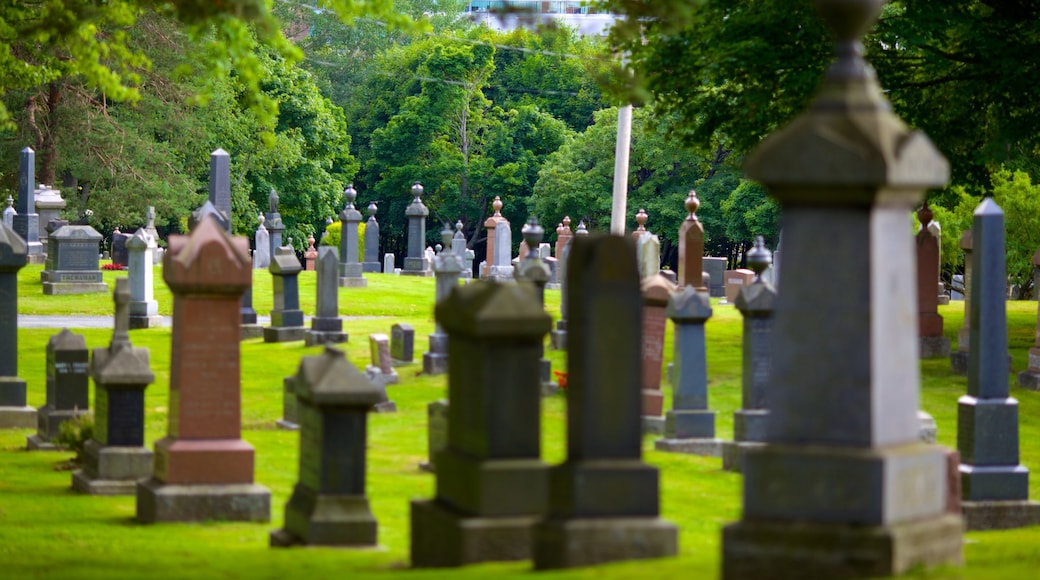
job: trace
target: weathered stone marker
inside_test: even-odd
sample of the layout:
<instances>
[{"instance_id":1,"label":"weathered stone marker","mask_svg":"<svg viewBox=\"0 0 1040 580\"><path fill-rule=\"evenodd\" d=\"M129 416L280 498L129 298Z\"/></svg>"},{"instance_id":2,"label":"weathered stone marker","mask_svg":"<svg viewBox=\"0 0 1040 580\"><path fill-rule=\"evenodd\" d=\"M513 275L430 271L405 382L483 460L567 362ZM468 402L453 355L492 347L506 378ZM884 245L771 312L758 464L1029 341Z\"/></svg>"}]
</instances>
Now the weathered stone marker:
<instances>
[{"instance_id":1,"label":"weathered stone marker","mask_svg":"<svg viewBox=\"0 0 1040 580\"><path fill-rule=\"evenodd\" d=\"M364 239L365 240L364 257L362 264L363 271L377 273L381 272L381 266L379 258L380 226L375 216L378 210L377 205L372 201L367 207L367 211L369 217L366 223Z\"/></svg>"},{"instance_id":2,"label":"weathered stone marker","mask_svg":"<svg viewBox=\"0 0 1040 580\"><path fill-rule=\"evenodd\" d=\"M906 233L907 213L920 202L925 188L946 184L949 166L925 135L909 129L890 111L870 65L863 60L860 38L879 14L884 0L818 0L814 3L835 37L837 57L809 109L786 128L765 139L745 160L747 176L762 183L781 205L784 217L784 260L774 316L775 339L766 446L745 451L742 519L722 530L722 577L728 579L781 578L852 578L897 575L917 566L961 563L963 520L946 512L946 455L941 448L918 441L919 374L913 245ZM834 278L855 292L834 291Z\"/></svg>"},{"instance_id":3,"label":"weathered stone marker","mask_svg":"<svg viewBox=\"0 0 1040 580\"><path fill-rule=\"evenodd\" d=\"M661 389L662 370L664 357L664 342L667 323L666 309L670 298L677 289L675 285L658 273L644 279L641 272L642 316L642 343L640 351L642 359L641 393L642 401L642 424L644 433L662 434L665 430L665 420L662 416L664 400L664 395Z\"/></svg>"},{"instance_id":4,"label":"weathered stone marker","mask_svg":"<svg viewBox=\"0 0 1040 580\"><path fill-rule=\"evenodd\" d=\"M532 283L535 287L539 302L544 307L544 296L545 288L551 276L550 266L543 261L539 254L538 247L540 242L544 235L544 230L538 222L536 218L532 216L522 229L522 234L528 248L528 252L519 263L516 270L516 279ZM544 355L544 345L543 345L539 362L540 366L541 391L544 396L555 394L559 387L557 383L551 379L551 363Z\"/></svg>"},{"instance_id":5,"label":"weathered stone marker","mask_svg":"<svg viewBox=\"0 0 1040 580\"><path fill-rule=\"evenodd\" d=\"M99 264L98 253L102 235L88 225L66 225L51 233L48 239L50 249L47 255L45 269L41 274L44 295L57 295L108 292L110 288L103 282Z\"/></svg>"},{"instance_id":6,"label":"weathered stone marker","mask_svg":"<svg viewBox=\"0 0 1040 580\"><path fill-rule=\"evenodd\" d=\"M137 483L137 518L140 522L225 520L242 521L268 521L270 517L270 491L253 482L254 448L241 439L240 360L240 294L251 284L252 272L246 237L231 237L215 219L207 218L188 236L171 236L162 273L173 294L173 330L170 363L170 406L168 435L155 443L155 468L151 479Z\"/></svg>"},{"instance_id":7,"label":"weathered stone marker","mask_svg":"<svg viewBox=\"0 0 1040 580\"><path fill-rule=\"evenodd\" d=\"M924 359L949 357L950 351L950 340L943 335L943 318L938 313L938 295L936 291L936 285L939 278L941 241L929 225L932 220L933 214L926 201L916 213L921 225L916 237L917 270L916 274L918 305L920 356Z\"/></svg>"},{"instance_id":8,"label":"weathered stone marker","mask_svg":"<svg viewBox=\"0 0 1040 580\"><path fill-rule=\"evenodd\" d=\"M283 387L282 391L283 399L283 417L275 422L280 428L288 430L299 430L298 405L295 383L296 376L283 377Z\"/></svg>"},{"instance_id":9,"label":"weathered stone marker","mask_svg":"<svg viewBox=\"0 0 1040 580\"><path fill-rule=\"evenodd\" d=\"M391 328L391 353L392 363L395 365L409 364L414 362L414 340L415 332L412 325L404 323L395 323Z\"/></svg>"},{"instance_id":10,"label":"weathered stone marker","mask_svg":"<svg viewBox=\"0 0 1040 580\"><path fill-rule=\"evenodd\" d=\"M35 210L35 152L31 147L26 147L20 151L19 164L16 214L12 216L13 228L26 244L26 252L28 263L38 264L43 262L44 249L39 237L39 217Z\"/></svg>"},{"instance_id":11,"label":"weathered stone marker","mask_svg":"<svg viewBox=\"0 0 1040 580\"><path fill-rule=\"evenodd\" d=\"M311 320L311 328L305 337L305 344L309 346L328 343L342 343L347 342L349 338L348 333L343 331L343 319L339 316L338 295L338 272L339 266L337 254L337 249L331 246L322 246L318 248L316 295L316 314Z\"/></svg>"},{"instance_id":12,"label":"weathered stone marker","mask_svg":"<svg viewBox=\"0 0 1040 580\"><path fill-rule=\"evenodd\" d=\"M264 224L266 217L261 213L258 217L259 224L254 234L254 239L255 249L253 255L253 269L269 269L271 256L270 251L270 236Z\"/></svg>"},{"instance_id":13,"label":"weathered stone marker","mask_svg":"<svg viewBox=\"0 0 1040 580\"><path fill-rule=\"evenodd\" d=\"M275 252L269 269L273 280L273 308L271 312L271 325L263 329L264 342L286 342L306 339L307 331L303 324L304 320L303 312L299 307L299 292L298 275L303 268L291 247L282 247Z\"/></svg>"},{"instance_id":14,"label":"weathered stone marker","mask_svg":"<svg viewBox=\"0 0 1040 580\"><path fill-rule=\"evenodd\" d=\"M486 238L486 247L485 260L479 273L479 278L485 278L489 277L495 264L496 256L495 246L497 242L497 228L499 223L506 220L501 214L501 210L503 204L499 196L496 196L492 203L493 214L485 220L484 225L487 231Z\"/></svg>"},{"instance_id":15,"label":"weathered stone marker","mask_svg":"<svg viewBox=\"0 0 1040 580\"><path fill-rule=\"evenodd\" d=\"M131 329L147 328L161 326L162 318L158 313L158 307L157 302L154 298L154 272L152 247L154 243L144 228L139 228L135 233L126 243L128 254L129 269L128 276L130 300L129 305L129 318L128 323Z\"/></svg>"},{"instance_id":16,"label":"weathered stone marker","mask_svg":"<svg viewBox=\"0 0 1040 580\"><path fill-rule=\"evenodd\" d=\"M384 333L369 334L370 365L366 367L366 374L373 383L384 387L389 384L396 384L399 380L398 374L393 368L390 354L389 337Z\"/></svg>"},{"instance_id":17,"label":"weathered stone marker","mask_svg":"<svg viewBox=\"0 0 1040 580\"><path fill-rule=\"evenodd\" d=\"M487 561L528 559L531 555L531 526L545 511L548 491L545 465L540 460L540 420L539 365L540 345L552 322L538 302L531 285L502 284L480 281L455 289L436 309L436 319L450 335L449 350L453 363L449 377L449 411L447 448L436 456L436 499L411 502L411 560L414 567L447 567Z\"/></svg>"},{"instance_id":18,"label":"weathered stone marker","mask_svg":"<svg viewBox=\"0 0 1040 580\"><path fill-rule=\"evenodd\" d=\"M324 354L302 358L295 380L300 427L299 479L286 506L284 527L270 534L271 546L311 545L352 547L376 546L377 542L377 525L365 493L366 464L367 415L384 394L348 361L343 351L327 345Z\"/></svg>"},{"instance_id":19,"label":"weathered stone marker","mask_svg":"<svg viewBox=\"0 0 1040 580\"><path fill-rule=\"evenodd\" d=\"M449 402L444 399L432 402L427 405L427 430L428 460L419 464L420 469L430 472L435 472L436 466L436 456L444 450L447 444L448 432L448 416Z\"/></svg>"},{"instance_id":20,"label":"weathered stone marker","mask_svg":"<svg viewBox=\"0 0 1040 580\"><path fill-rule=\"evenodd\" d=\"M1028 368L1018 374L1017 381L1019 386L1033 390L1040 390L1040 307L1038 307L1038 320L1036 334L1036 339L1033 347L1029 349L1028 358ZM1033 258L1034 270L1040 266L1040 248L1034 254ZM968 303L967 282L966 280L965 307L967 310ZM967 327L970 318L966 309L965 320L965 327ZM1034 293L1040 293L1040 287L1034 288ZM954 357L951 353L951 363Z\"/></svg>"},{"instance_id":21,"label":"weathered stone marker","mask_svg":"<svg viewBox=\"0 0 1040 580\"><path fill-rule=\"evenodd\" d=\"M95 425L93 437L86 442L84 450L85 461L82 468L72 474L72 488L78 492L96 495L135 495L137 480L148 478L153 472L153 454L144 444L145 411L144 398L145 390L155 379L149 365L149 349L133 347L129 339L131 295L127 278L116 279L116 288L113 294L115 305L114 332L108 348L94 348L90 365L90 371L95 383Z\"/></svg>"},{"instance_id":22,"label":"weathered stone marker","mask_svg":"<svg viewBox=\"0 0 1040 580\"><path fill-rule=\"evenodd\" d=\"M449 296L452 289L458 286L459 278L462 268L461 258L453 253L450 248L452 233L447 226L441 232L442 240L447 243L438 246L439 254L433 259L433 269L436 277L435 296L435 304L439 304ZM449 349L447 343L449 339L438 318L436 322L435 332L428 336L428 351L423 354L423 373L428 374L442 374L448 371L449 365Z\"/></svg>"},{"instance_id":23,"label":"weathered stone marker","mask_svg":"<svg viewBox=\"0 0 1040 580\"><path fill-rule=\"evenodd\" d=\"M339 286L360 288L367 287L367 280L363 277L364 268L360 261L359 250L359 225L363 219L361 213L353 206L357 196L357 192L351 183L344 191L345 205L339 216L342 227L340 243L340 273Z\"/></svg>"},{"instance_id":24,"label":"weathered stone marker","mask_svg":"<svg viewBox=\"0 0 1040 580\"><path fill-rule=\"evenodd\" d=\"M24 239L12 228L0 223L0 343L4 345L0 350L0 429L15 428L31 428L36 426L37 418L36 410L27 406L26 381L18 376L18 304L17 283L18 271L27 264L27 245Z\"/></svg>"},{"instance_id":25,"label":"weathered stone marker","mask_svg":"<svg viewBox=\"0 0 1040 580\"><path fill-rule=\"evenodd\" d=\"M283 246L282 239L282 233L285 229L279 211L279 203L280 199L276 191L272 188L269 194L269 210L265 215L265 226L269 235L269 248L268 255L273 259L277 252L277 250Z\"/></svg>"},{"instance_id":26,"label":"weathered stone marker","mask_svg":"<svg viewBox=\"0 0 1040 580\"><path fill-rule=\"evenodd\" d=\"M49 339L46 349L47 396L45 405L37 410L37 434L27 437L27 450L59 450L53 442L58 433L61 424L89 411L89 354L84 337L65 329Z\"/></svg>"},{"instance_id":27,"label":"weathered stone marker","mask_svg":"<svg viewBox=\"0 0 1040 580\"><path fill-rule=\"evenodd\" d=\"M429 265L424 255L424 251L426 232L426 219L429 215L429 210L423 203L421 199L423 188L420 182L415 182L410 190L414 197L413 201L406 209L405 213L408 220L408 241L407 252L403 267L401 275L430 276Z\"/></svg>"},{"instance_id":28,"label":"weathered stone marker","mask_svg":"<svg viewBox=\"0 0 1040 580\"><path fill-rule=\"evenodd\" d=\"M121 232L118 227L113 232L112 236L111 251L111 258L112 264L118 265L127 268L129 264L129 256L127 251L126 244L130 235Z\"/></svg>"},{"instance_id":29,"label":"weathered stone marker","mask_svg":"<svg viewBox=\"0 0 1040 580\"><path fill-rule=\"evenodd\" d=\"M951 368L955 374L966 375L968 371L968 356L971 330L970 325L971 299L972 301L971 278L973 237L972 230L963 230L959 243L964 255L964 291L963 296L964 314L962 327L958 331L957 349L950 354Z\"/></svg>"},{"instance_id":30,"label":"weathered stone marker","mask_svg":"<svg viewBox=\"0 0 1040 580\"><path fill-rule=\"evenodd\" d=\"M547 515L534 527L534 563L536 570L592 565L612 561L670 556L677 554L677 527L659 518L659 470L641 461L640 391L633 387L641 382L641 300L634 242L629 238L604 236L573 239L568 265L569 337L568 359L569 383L567 402L567 461L550 469L550 500ZM452 409L466 403L452 396Z\"/></svg>"},{"instance_id":31,"label":"weathered stone marker","mask_svg":"<svg viewBox=\"0 0 1040 580\"><path fill-rule=\"evenodd\" d=\"M1008 377L1009 371L1006 308L1006 249L1003 210L990 198L986 198L974 212L973 231L974 245L972 275L971 329L967 394L958 400L958 448L961 458L962 509L968 530L1007 529L1040 524L1040 503L1029 500L1029 470L1019 463L1018 400L1009 396Z\"/></svg>"},{"instance_id":32,"label":"weathered stone marker","mask_svg":"<svg viewBox=\"0 0 1040 580\"><path fill-rule=\"evenodd\" d=\"M685 201L685 208L688 214L679 229L679 258L678 287L693 286L696 290L709 291L703 281L704 259L704 233L703 226L696 215L700 202L694 190L690 190Z\"/></svg>"}]
</instances>

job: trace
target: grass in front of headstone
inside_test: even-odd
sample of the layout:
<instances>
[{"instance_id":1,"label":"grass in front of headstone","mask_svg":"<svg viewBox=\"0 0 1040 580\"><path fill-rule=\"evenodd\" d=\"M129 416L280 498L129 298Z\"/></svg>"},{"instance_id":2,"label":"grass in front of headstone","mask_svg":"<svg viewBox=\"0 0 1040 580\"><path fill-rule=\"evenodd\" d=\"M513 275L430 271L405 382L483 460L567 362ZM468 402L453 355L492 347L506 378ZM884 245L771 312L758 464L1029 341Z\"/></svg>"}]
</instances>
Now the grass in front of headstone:
<instances>
[{"instance_id":1,"label":"grass in front of headstone","mask_svg":"<svg viewBox=\"0 0 1040 580\"><path fill-rule=\"evenodd\" d=\"M379 577L403 575L409 552L409 500L434 496L434 478L416 467L426 456L426 403L446 396L447 377L421 375L421 354L434 327L432 314L433 280L371 274L367 289L341 289L341 311L346 315L377 316L346 321L348 358L361 369L369 363L367 334L387 331L395 321L413 324L416 331L416 363L397 368L401 381L387 390L399 413L370 415L367 493L379 525L379 544L386 549L369 551L312 548L268 549L268 532L281 526L285 504L298 477L298 433L278 429L274 422L282 416L282 378L295 373L301 357L319 352L320 347L304 347L302 342L266 344L257 338L242 343L242 437L256 447L256 481L272 490L272 521L267 524L227 523L138 525L133 497L79 496L70 490L71 472L57 470L71 454L22 451L29 430L0 432L0 575L21 578L181 578L247 578L357 575ZM741 476L722 471L719 459L653 451L653 435L644 437L645 459L660 468L662 515L680 526L680 557L649 562L627 562L583 570L542 574L551 577L718 577L722 526L740 517ZM740 406L741 316L732 306L716 305L708 323L709 407L717 411L718 436L732 438L732 413ZM924 577L1010 578L1027 576L1040 565L1040 528L967 534L966 569L929 572ZM941 444L955 446L957 398L965 392L966 378L951 374L948 360L923 361L922 407L937 419ZM150 348L156 382L146 390L147 447L166 434L171 329L132 330L133 344ZM29 382L29 404L38 407L44 403L44 357L46 341L58 329L22 329L19 333L19 374ZM1022 463L1034 471L1040 469L1040 394L1012 387L1012 394L1020 400ZM565 460L566 394L543 400L543 460L553 465ZM1010 345L1017 370L1024 368L1026 351L1033 342L1037 303L1009 302ZM407 571L421 576L527 576L530 563L476 565L459 570ZM95 309L98 315L111 316L111 299L94 296L67 297L71 314ZM961 303L941 308L947 334L954 338L961 323ZM108 346L111 330L82 329L90 348ZM306 313L313 308L314 273L302 273L301 280ZM270 298L270 276L257 270L259 305ZM563 352L546 350L555 370L565 370ZM559 292L549 291L546 304L556 317ZM666 364L673 356L670 324L665 347ZM1040 480L1032 477L1031 498L1040 499ZM671 388L665 385L666 407L671 406Z\"/></svg>"}]
</instances>

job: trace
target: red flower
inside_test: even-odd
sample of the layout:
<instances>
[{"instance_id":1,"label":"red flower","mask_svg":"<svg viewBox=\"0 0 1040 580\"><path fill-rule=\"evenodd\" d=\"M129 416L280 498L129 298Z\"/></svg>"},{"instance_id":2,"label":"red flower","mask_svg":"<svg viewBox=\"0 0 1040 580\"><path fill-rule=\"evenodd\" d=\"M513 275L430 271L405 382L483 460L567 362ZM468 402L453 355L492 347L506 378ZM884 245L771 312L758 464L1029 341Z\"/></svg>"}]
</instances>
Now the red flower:
<instances>
[{"instance_id":1,"label":"red flower","mask_svg":"<svg viewBox=\"0 0 1040 580\"><path fill-rule=\"evenodd\" d=\"M553 371L558 383L560 390L566 390L568 386L568 373L559 371Z\"/></svg>"}]
</instances>

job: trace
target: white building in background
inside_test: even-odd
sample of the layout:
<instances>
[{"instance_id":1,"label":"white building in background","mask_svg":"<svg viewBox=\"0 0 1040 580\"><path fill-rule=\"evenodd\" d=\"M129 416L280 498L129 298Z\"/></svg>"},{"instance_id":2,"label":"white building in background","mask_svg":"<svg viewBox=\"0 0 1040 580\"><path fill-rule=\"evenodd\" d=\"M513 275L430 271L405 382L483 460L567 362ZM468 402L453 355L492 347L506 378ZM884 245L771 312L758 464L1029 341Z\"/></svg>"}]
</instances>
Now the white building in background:
<instances>
[{"instance_id":1,"label":"white building in background","mask_svg":"<svg viewBox=\"0 0 1040 580\"><path fill-rule=\"evenodd\" d=\"M522 26L531 26L536 24L555 23L564 24L577 30L580 34L588 36L605 36L615 21L615 16L589 4L588 0L471 0L468 4L466 11L472 21L478 24L485 24L491 29L508 32Z\"/></svg>"}]
</instances>

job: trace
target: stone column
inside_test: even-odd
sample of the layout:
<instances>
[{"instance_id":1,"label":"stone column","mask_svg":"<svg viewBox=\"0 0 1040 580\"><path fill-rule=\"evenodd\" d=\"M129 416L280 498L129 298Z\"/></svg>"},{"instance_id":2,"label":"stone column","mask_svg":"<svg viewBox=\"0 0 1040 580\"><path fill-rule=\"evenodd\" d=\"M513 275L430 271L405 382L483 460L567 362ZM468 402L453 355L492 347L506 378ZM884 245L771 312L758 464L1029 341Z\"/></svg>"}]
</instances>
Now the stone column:
<instances>
[{"instance_id":1,"label":"stone column","mask_svg":"<svg viewBox=\"0 0 1040 580\"><path fill-rule=\"evenodd\" d=\"M339 286L360 288L367 287L367 281L363 276L363 267L360 261L358 232L362 217L361 213L353 206L357 193L352 184L344 190L345 206L339 216L342 225L340 245L340 273Z\"/></svg>"},{"instance_id":2,"label":"stone column","mask_svg":"<svg viewBox=\"0 0 1040 580\"><path fill-rule=\"evenodd\" d=\"M642 343L640 351L642 366L641 380L642 422L644 433L661 434L665 432L665 420L662 416L664 395L661 389L664 343L667 319L666 308L677 287L659 273L651 277L642 279L640 289L642 297ZM636 240L637 248L640 240ZM645 233L644 238L650 235Z\"/></svg>"},{"instance_id":3,"label":"stone column","mask_svg":"<svg viewBox=\"0 0 1040 580\"><path fill-rule=\"evenodd\" d=\"M551 275L550 268L540 257L538 250L539 244L544 235L544 230L540 225L536 218L532 216L522 229L522 234L529 250L526 256L520 262L517 268L516 279L532 283L535 287L539 302L544 310L544 292ZM558 391L559 385L551 379L551 363L544 355L544 343L540 352L540 367L541 389L542 395L546 396L554 394Z\"/></svg>"},{"instance_id":4,"label":"stone column","mask_svg":"<svg viewBox=\"0 0 1040 580\"><path fill-rule=\"evenodd\" d=\"M89 355L84 337L65 329L49 339L46 349L46 369L47 379L46 405L38 409L37 418L37 433L27 438L27 450L61 450L53 441L56 437L62 423L72 420L89 411Z\"/></svg>"},{"instance_id":5,"label":"stone column","mask_svg":"<svg viewBox=\"0 0 1040 580\"><path fill-rule=\"evenodd\" d=\"M303 357L295 380L300 424L299 478L285 509L284 527L271 533L270 542L272 546L310 545L348 547L371 547L377 545L377 524L366 495L366 459L367 415L384 394L348 361L343 351L328 346L322 355Z\"/></svg>"},{"instance_id":6,"label":"stone column","mask_svg":"<svg viewBox=\"0 0 1040 580\"><path fill-rule=\"evenodd\" d=\"M269 210L266 214L264 224L269 234L268 238L269 242L268 254L272 260L276 253L278 248L283 247L282 238L282 233L285 229L278 209L279 197L276 191L272 188L269 194Z\"/></svg>"},{"instance_id":7,"label":"stone column","mask_svg":"<svg viewBox=\"0 0 1040 580\"><path fill-rule=\"evenodd\" d=\"M568 278L569 325L567 419L567 461L550 469L551 500L545 517L533 528L535 569L569 568L622 560L671 556L677 553L677 527L659 518L659 470L641 460L642 440L639 391L632 387L641 381L641 300L634 242L629 238L606 236L579 238L572 240ZM453 409L466 400L452 397ZM528 413L515 413L519 416L535 416Z\"/></svg>"},{"instance_id":8,"label":"stone column","mask_svg":"<svg viewBox=\"0 0 1040 580\"><path fill-rule=\"evenodd\" d=\"M362 266L363 272L369 272L378 273L382 271L379 259L380 228L375 216L378 210L377 205L373 202L367 206L368 217L364 237L365 244L364 255Z\"/></svg>"},{"instance_id":9,"label":"stone column","mask_svg":"<svg viewBox=\"0 0 1040 580\"><path fill-rule=\"evenodd\" d=\"M402 275L429 276L428 264L424 256L424 249L426 233L426 219L429 214L429 210L423 203L421 199L424 187L417 181L410 189L414 198L412 202L406 209L406 216L408 220L408 242L407 255L404 261L404 267L401 272Z\"/></svg>"},{"instance_id":10,"label":"stone column","mask_svg":"<svg viewBox=\"0 0 1040 580\"><path fill-rule=\"evenodd\" d=\"M441 233L444 244L438 244L438 254L433 261L433 268L436 279L435 296L435 305L439 304L447 298L453 289L458 287L459 276L462 269L461 260L450 249L450 244L452 237L452 231L446 227ZM439 319L436 323L435 332L429 336L429 350L423 354L423 373L428 374L442 374L448 371L449 365L449 357L448 338Z\"/></svg>"},{"instance_id":11,"label":"stone column","mask_svg":"<svg viewBox=\"0 0 1040 580\"><path fill-rule=\"evenodd\" d=\"M44 257L43 246L39 238L39 217L35 212L35 152L31 147L26 147L20 151L19 164L19 177L17 189L17 214L13 216L13 228L22 239L26 242L28 263L36 264L43 263Z\"/></svg>"},{"instance_id":12,"label":"stone column","mask_svg":"<svg viewBox=\"0 0 1040 580\"><path fill-rule=\"evenodd\" d=\"M963 520L946 512L946 454L942 448L919 441L917 413L920 381L917 342L913 243L906 233L907 213L919 204L925 188L945 185L950 167L926 136L910 129L892 113L865 58L860 38L878 16L884 0L818 0L814 3L835 37L837 55L809 109L786 128L766 138L745 160L747 176L762 183L783 208L785 251L774 322L773 357L766 446L745 451L742 520L723 528L722 575L725 579L775 578L781 574L812 578L852 578L896 575L918 566L961 563ZM856 291L835 291L833 279Z\"/></svg>"},{"instance_id":13,"label":"stone column","mask_svg":"<svg viewBox=\"0 0 1040 580\"><path fill-rule=\"evenodd\" d=\"M18 376L18 271L27 264L27 243L13 228L0 223L0 345L0 396L0 429L15 428L31 428L36 426L37 418L36 410L27 405L26 390L27 382Z\"/></svg>"},{"instance_id":14,"label":"stone column","mask_svg":"<svg viewBox=\"0 0 1040 580\"><path fill-rule=\"evenodd\" d=\"M298 275L303 268L291 247L286 246L278 249L272 259L270 270L273 282L273 308L271 312L271 325L263 329L264 342L287 342L306 339L307 331L303 324L304 317L299 305L299 292Z\"/></svg>"},{"instance_id":15,"label":"stone column","mask_svg":"<svg viewBox=\"0 0 1040 580\"><path fill-rule=\"evenodd\" d=\"M972 269L972 252L973 242L972 229L963 230L959 243L964 255L965 270L964 275L964 290L963 297L964 313L962 326L958 331L957 350L950 353L951 369L955 374L966 375L968 371L968 358L971 329L970 318L972 295L971 285Z\"/></svg>"},{"instance_id":16,"label":"stone column","mask_svg":"<svg viewBox=\"0 0 1040 580\"><path fill-rule=\"evenodd\" d=\"M348 341L349 337L347 333L343 331L343 321L339 314L338 297L338 253L336 248L331 246L320 246L317 251L318 255L316 273L317 278L316 289L316 308L315 315L311 320L311 327L305 338L305 344L309 346L328 343L343 343Z\"/></svg>"},{"instance_id":17,"label":"stone column","mask_svg":"<svg viewBox=\"0 0 1040 580\"><path fill-rule=\"evenodd\" d=\"M318 252L314 245L315 243L315 239L313 235L309 235L308 240L308 248L304 251L305 271L315 271L315 262L318 256Z\"/></svg>"},{"instance_id":18,"label":"stone column","mask_svg":"<svg viewBox=\"0 0 1040 580\"><path fill-rule=\"evenodd\" d=\"M504 219L501 215L500 211L503 205L499 196L496 196L492 203L493 214L485 220L484 225L487 231L486 238L486 249L485 260L481 266L481 270L479 274L480 279L490 277L492 269L495 264L495 255L496 232L499 221Z\"/></svg>"},{"instance_id":19,"label":"stone column","mask_svg":"<svg viewBox=\"0 0 1040 580\"><path fill-rule=\"evenodd\" d=\"M943 335L943 319L938 313L938 295L936 291L936 282L939 278L940 264L940 240L929 227L933 214L926 201L917 213L921 226L916 238L917 272L917 286L920 357L924 359L949 357L950 351L950 340Z\"/></svg>"},{"instance_id":20,"label":"stone column","mask_svg":"<svg viewBox=\"0 0 1040 580\"><path fill-rule=\"evenodd\" d=\"M523 560L531 557L531 526L545 512L548 495L546 468L540 458L540 437L539 348L552 321L541 308L531 285L504 285L483 281L456 288L436 309L436 319L450 335L450 358L462 364L452 366L449 378L448 440L446 449L436 456L436 498L411 502L411 560L414 567L449 567L488 561Z\"/></svg>"},{"instance_id":21,"label":"stone column","mask_svg":"<svg viewBox=\"0 0 1040 580\"><path fill-rule=\"evenodd\" d=\"M970 344L967 394L958 400L958 450L961 457L960 472L964 520L969 530L1008 529L1040 524L1040 503L1029 500L1028 469L1019 462L1018 401L1009 394L1008 377L1009 372L1006 300L1006 250L1004 213L992 198L986 198L974 212L973 229L974 244L972 276L973 299L971 305L972 330Z\"/></svg>"},{"instance_id":22,"label":"stone column","mask_svg":"<svg viewBox=\"0 0 1040 580\"><path fill-rule=\"evenodd\" d=\"M242 292L252 283L247 238L230 236L216 221L207 218L188 236L171 236L162 273L173 294L173 323L170 364L170 396L169 435L156 442L153 478L137 483L137 519L143 523L170 521L268 521L270 517L270 491L253 483L254 449L241 438L240 365L240 304Z\"/></svg>"},{"instance_id":23,"label":"stone column","mask_svg":"<svg viewBox=\"0 0 1040 580\"><path fill-rule=\"evenodd\" d=\"M734 412L734 440L723 444L723 468L728 471L742 472L743 455L746 449L762 445L767 438L767 421L769 413L767 406L767 394L772 382L772 358L773 318L777 294L775 288L763 277L771 262L771 254L765 246L763 237L758 235L754 248L747 253L747 264L755 272L755 278L751 284L742 288L734 301L743 318L742 363L742 399L741 408Z\"/></svg>"},{"instance_id":24,"label":"stone column","mask_svg":"<svg viewBox=\"0 0 1040 580\"><path fill-rule=\"evenodd\" d=\"M704 229L696 215L700 202L694 190L690 190L684 206L688 215L681 225L679 231L679 261L678 282L679 287L692 286L697 290L708 291L703 279Z\"/></svg>"},{"instance_id":25,"label":"stone column","mask_svg":"<svg viewBox=\"0 0 1040 580\"><path fill-rule=\"evenodd\" d=\"M115 305L114 332L108 347L93 349L90 371L95 383L95 426L93 436L84 446L84 464L72 476L72 488L79 492L94 495L135 495L137 480L150 477L153 467L153 453L144 446L145 410L145 390L155 379L149 364L149 349L133 347L129 338L131 299L130 283L126 278L116 279L116 288L113 294Z\"/></svg>"},{"instance_id":26,"label":"stone column","mask_svg":"<svg viewBox=\"0 0 1040 580\"><path fill-rule=\"evenodd\" d=\"M129 322L130 328L135 329L147 328L161 326L162 318L158 313L157 302L154 298L154 269L152 261L151 240L142 227L126 243L129 260L129 271L128 275L130 300L129 305Z\"/></svg>"}]
</instances>

